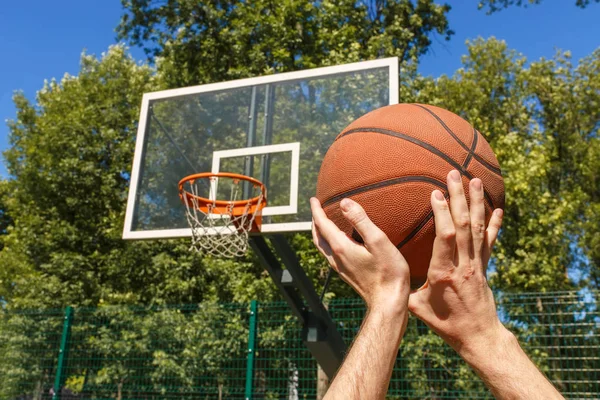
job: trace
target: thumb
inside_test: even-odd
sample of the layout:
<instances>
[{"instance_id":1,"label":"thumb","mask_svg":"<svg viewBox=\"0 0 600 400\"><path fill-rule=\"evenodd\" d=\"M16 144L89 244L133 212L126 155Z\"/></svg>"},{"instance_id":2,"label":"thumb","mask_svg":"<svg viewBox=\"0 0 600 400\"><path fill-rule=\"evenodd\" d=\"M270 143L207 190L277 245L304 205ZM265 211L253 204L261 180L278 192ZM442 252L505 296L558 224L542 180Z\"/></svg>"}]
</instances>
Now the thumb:
<instances>
[{"instance_id":1,"label":"thumb","mask_svg":"<svg viewBox=\"0 0 600 400\"><path fill-rule=\"evenodd\" d=\"M423 298L425 289L421 289L416 291L411 292L409 296L408 306L408 310L415 316L421 320L425 312L428 305Z\"/></svg>"},{"instance_id":2,"label":"thumb","mask_svg":"<svg viewBox=\"0 0 600 400\"><path fill-rule=\"evenodd\" d=\"M348 198L344 198L340 203L340 208L344 216L352 225L356 231L361 237L364 243L367 247L379 243L384 240L388 240L386 235L372 222L360 204Z\"/></svg>"}]
</instances>

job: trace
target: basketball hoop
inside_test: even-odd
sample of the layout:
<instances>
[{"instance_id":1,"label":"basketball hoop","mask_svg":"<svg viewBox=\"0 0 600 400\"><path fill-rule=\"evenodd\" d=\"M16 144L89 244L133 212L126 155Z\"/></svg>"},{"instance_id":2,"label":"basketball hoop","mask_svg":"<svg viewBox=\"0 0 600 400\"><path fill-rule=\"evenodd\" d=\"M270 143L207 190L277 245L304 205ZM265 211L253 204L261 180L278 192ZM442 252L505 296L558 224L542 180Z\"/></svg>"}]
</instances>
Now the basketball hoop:
<instances>
[{"instance_id":1,"label":"basketball hoop","mask_svg":"<svg viewBox=\"0 0 600 400\"><path fill-rule=\"evenodd\" d=\"M182 179L178 185L180 198L186 207L186 216L192 232L192 242L191 249L213 255L228 258L238 257L243 255L247 252L249 232L259 232L262 220L262 210L266 205L266 189L263 183L253 178L243 175L231 173L201 173L188 176Z\"/></svg>"}]
</instances>

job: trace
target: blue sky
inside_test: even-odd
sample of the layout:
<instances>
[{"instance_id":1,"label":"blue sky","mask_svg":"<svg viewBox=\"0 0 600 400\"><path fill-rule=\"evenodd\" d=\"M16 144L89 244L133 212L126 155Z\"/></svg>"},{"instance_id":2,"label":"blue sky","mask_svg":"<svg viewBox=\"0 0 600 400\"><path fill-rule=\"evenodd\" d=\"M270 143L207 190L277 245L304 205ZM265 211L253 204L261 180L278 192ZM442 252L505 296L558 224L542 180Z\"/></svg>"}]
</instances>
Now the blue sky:
<instances>
[{"instance_id":1,"label":"blue sky","mask_svg":"<svg viewBox=\"0 0 600 400\"><path fill-rule=\"evenodd\" d=\"M32 0L5 2L0 10L0 53L2 57L0 64L0 150L4 151L8 146L8 129L3 121L14 118L15 110L11 100L14 90L23 90L28 98L33 99L37 90L41 88L45 79L60 78L66 73L74 75L78 73L80 54L84 49L89 53L100 55L111 44L116 43L114 30L121 16L121 5L119 0ZM587 9L582 10L574 6L575 0L546 0L540 5L527 8L509 8L491 16L477 10L477 0L460 0L454 2L449 17L451 27L456 33L448 43L440 38L435 39L430 53L422 58L421 73L429 75L451 74L461 66L460 58L466 51L465 40L479 37L495 37L506 40L509 46L524 54L530 60L552 56L557 48L571 51L575 59L581 58L600 46L600 4L593 3ZM130 52L138 59L144 59L143 51L134 48ZM0 175L7 176L3 163L0 167Z\"/></svg>"}]
</instances>

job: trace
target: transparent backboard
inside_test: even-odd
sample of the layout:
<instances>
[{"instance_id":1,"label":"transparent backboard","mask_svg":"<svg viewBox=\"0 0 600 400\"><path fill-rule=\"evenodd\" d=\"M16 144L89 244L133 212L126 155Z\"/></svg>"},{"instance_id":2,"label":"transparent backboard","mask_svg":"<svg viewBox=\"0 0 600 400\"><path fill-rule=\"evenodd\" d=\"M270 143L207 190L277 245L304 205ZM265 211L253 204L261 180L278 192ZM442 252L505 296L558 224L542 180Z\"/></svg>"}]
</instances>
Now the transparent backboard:
<instances>
[{"instance_id":1,"label":"transparent backboard","mask_svg":"<svg viewBox=\"0 0 600 400\"><path fill-rule=\"evenodd\" d=\"M315 194L317 178L323 157L339 132L352 121L371 110L398 102L398 58L377 60L200 86L149 93L143 96L123 235L125 239L165 238L190 236L184 206L179 198L178 183L184 177L199 172L230 172L251 176L263 182L267 189L267 206L263 211L262 233L311 230L309 198Z\"/></svg>"}]
</instances>

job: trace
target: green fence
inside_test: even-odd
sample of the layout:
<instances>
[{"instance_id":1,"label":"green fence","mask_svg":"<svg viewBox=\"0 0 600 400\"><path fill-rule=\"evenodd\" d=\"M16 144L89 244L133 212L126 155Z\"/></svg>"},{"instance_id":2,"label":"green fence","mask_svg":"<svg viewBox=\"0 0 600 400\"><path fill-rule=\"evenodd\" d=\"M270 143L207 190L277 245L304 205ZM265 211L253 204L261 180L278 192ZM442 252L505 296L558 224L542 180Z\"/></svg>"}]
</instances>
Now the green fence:
<instances>
[{"instance_id":1,"label":"green fence","mask_svg":"<svg viewBox=\"0 0 600 400\"><path fill-rule=\"evenodd\" d=\"M314 399L317 395L318 367L302 341L301 328L284 302L252 304L203 304L156 308L126 307L105 307L90 309L3 311L0 315L0 399L166 399L175 398L198 399ZM500 317L517 335L528 354L568 399L600 399L600 318L598 310L599 292L565 292L497 295ZM465 399L492 398L481 382L460 358L424 325L412 317L399 351L388 395L390 399ZM330 302L329 310L346 342L350 343L359 329L365 310L363 303L355 299L341 299Z\"/></svg>"}]
</instances>

